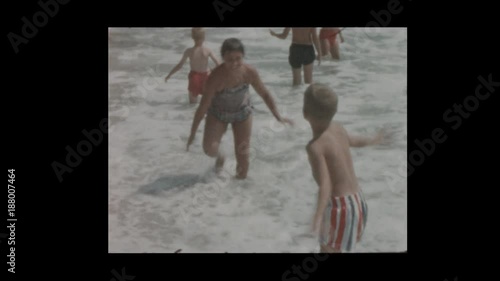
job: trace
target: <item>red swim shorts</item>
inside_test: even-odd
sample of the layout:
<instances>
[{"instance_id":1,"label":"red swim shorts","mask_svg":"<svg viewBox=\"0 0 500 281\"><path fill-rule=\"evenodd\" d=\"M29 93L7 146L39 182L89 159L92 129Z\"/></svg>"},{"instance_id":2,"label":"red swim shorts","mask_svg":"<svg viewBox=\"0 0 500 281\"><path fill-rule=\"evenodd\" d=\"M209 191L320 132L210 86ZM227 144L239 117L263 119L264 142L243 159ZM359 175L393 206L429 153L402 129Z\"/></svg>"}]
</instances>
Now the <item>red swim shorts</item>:
<instances>
[{"instance_id":1,"label":"red swim shorts","mask_svg":"<svg viewBox=\"0 0 500 281\"><path fill-rule=\"evenodd\" d=\"M335 44L336 38L339 32L338 30L327 30L321 29L319 34L320 40L327 39L331 45Z\"/></svg>"},{"instance_id":2,"label":"red swim shorts","mask_svg":"<svg viewBox=\"0 0 500 281\"><path fill-rule=\"evenodd\" d=\"M189 81L188 90L194 95L201 95L203 91L203 88L207 79L209 75L209 72L202 72L190 71L189 75L188 76Z\"/></svg>"}]
</instances>

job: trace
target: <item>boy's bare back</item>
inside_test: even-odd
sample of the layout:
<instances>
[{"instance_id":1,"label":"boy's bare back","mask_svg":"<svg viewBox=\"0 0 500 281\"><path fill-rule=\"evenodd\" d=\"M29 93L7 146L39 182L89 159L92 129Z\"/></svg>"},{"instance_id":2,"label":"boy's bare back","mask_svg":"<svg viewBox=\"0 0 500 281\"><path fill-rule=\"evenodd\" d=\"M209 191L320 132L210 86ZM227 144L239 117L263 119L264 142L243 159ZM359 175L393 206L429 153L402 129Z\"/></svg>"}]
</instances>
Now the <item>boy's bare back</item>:
<instances>
[{"instance_id":1,"label":"boy's bare back","mask_svg":"<svg viewBox=\"0 0 500 281\"><path fill-rule=\"evenodd\" d=\"M311 45L313 44L313 34L315 34L315 28L292 28L292 41L293 43Z\"/></svg>"},{"instance_id":2,"label":"boy's bare back","mask_svg":"<svg viewBox=\"0 0 500 281\"><path fill-rule=\"evenodd\" d=\"M315 158L325 164L324 171L327 176L330 183L332 197L344 196L357 193L359 188L353 165L350 148L353 145L347 132L342 125L333 120L327 130L316 139L311 140L307 146L307 150L310 158ZM317 170L322 168L313 166L313 175L318 175L321 173ZM315 177L316 181L320 180Z\"/></svg>"}]
</instances>

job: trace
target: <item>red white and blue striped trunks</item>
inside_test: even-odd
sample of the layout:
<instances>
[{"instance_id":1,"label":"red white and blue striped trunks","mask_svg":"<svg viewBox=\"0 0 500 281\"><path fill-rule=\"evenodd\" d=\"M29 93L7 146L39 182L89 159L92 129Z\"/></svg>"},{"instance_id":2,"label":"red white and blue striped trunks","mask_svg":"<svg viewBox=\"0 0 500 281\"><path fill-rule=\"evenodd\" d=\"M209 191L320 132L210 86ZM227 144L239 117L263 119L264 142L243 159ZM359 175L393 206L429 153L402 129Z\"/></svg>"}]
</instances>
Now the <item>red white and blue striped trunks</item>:
<instances>
[{"instance_id":1,"label":"red white and blue striped trunks","mask_svg":"<svg viewBox=\"0 0 500 281\"><path fill-rule=\"evenodd\" d=\"M332 197L329 202L324 215L319 240L320 238L320 244L329 246L341 252L349 252L353 250L357 242L361 240L363 233L365 229L368 212L368 208L362 192L360 190L358 193L341 197Z\"/></svg>"}]
</instances>

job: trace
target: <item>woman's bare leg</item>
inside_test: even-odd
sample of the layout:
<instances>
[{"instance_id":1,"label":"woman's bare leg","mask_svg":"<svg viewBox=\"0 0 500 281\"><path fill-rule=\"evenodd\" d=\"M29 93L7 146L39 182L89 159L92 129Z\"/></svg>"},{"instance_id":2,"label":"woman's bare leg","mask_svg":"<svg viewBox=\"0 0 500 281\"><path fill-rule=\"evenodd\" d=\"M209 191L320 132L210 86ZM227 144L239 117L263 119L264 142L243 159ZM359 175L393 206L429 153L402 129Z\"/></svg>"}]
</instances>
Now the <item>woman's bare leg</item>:
<instances>
[{"instance_id":1,"label":"woman's bare leg","mask_svg":"<svg viewBox=\"0 0 500 281\"><path fill-rule=\"evenodd\" d=\"M251 135L252 123L252 114L244 121L236 123L232 123L232 127L233 131L237 164L236 179L245 179L247 176L249 165L250 139Z\"/></svg>"},{"instance_id":2,"label":"woman's bare leg","mask_svg":"<svg viewBox=\"0 0 500 281\"><path fill-rule=\"evenodd\" d=\"M204 134L203 143L203 147L204 151L208 156L213 157L217 157L216 164L216 171L220 172L224 163L224 155L219 152L219 148L222 137L225 132L227 128L227 124L222 122L215 117L209 113L206 117Z\"/></svg>"}]
</instances>

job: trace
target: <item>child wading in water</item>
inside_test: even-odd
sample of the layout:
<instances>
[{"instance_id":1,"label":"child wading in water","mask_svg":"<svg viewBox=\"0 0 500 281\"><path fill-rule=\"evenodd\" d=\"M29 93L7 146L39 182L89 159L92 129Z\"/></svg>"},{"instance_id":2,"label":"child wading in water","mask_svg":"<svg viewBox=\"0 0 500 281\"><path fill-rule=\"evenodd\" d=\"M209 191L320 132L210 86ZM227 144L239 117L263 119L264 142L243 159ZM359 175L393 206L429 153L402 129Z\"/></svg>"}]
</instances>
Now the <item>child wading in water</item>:
<instances>
[{"instance_id":1,"label":"child wading in water","mask_svg":"<svg viewBox=\"0 0 500 281\"><path fill-rule=\"evenodd\" d=\"M320 31L319 38L321 43L321 47L322 53L325 57L330 52L332 59L338 60L340 59L339 50L339 40L337 40L337 36L341 37L340 38L340 42L343 43L344 39L341 32L341 29L337 28L327 28L323 27Z\"/></svg>"},{"instance_id":2,"label":"child wading in water","mask_svg":"<svg viewBox=\"0 0 500 281\"><path fill-rule=\"evenodd\" d=\"M316 28L285 28L281 34L278 34L271 30L270 31L271 35L281 39L286 39L291 29L292 31L292 43L289 49L289 63L292 69L293 77L293 85L296 86L301 84L301 72L303 66L304 74L304 82L307 84L311 84L313 80L312 76L314 59L318 58L318 64L320 66L322 54ZM316 47L317 55L315 54L314 47Z\"/></svg>"},{"instance_id":3,"label":"child wading in water","mask_svg":"<svg viewBox=\"0 0 500 281\"><path fill-rule=\"evenodd\" d=\"M252 124L252 103L250 97L249 88L250 84L256 92L260 95L276 119L282 123L293 124L290 120L280 116L272 96L262 82L256 69L242 61L245 53L243 44L237 38L231 38L224 41L221 48L221 54L224 62L213 70L207 81L200 103L193 120L190 136L187 145L187 151L192 143L199 125L206 114L203 142L204 153L211 157L217 157L216 164L216 171L221 173L225 157L219 150L221 139L227 128L228 124L231 124L234 137L235 152L237 161L236 174L236 179L243 179L247 177L249 166L249 153Z\"/></svg>"},{"instance_id":4,"label":"child wading in water","mask_svg":"<svg viewBox=\"0 0 500 281\"><path fill-rule=\"evenodd\" d=\"M182 68L186 60L189 58L191 70L188 76L189 84L188 83L189 99L190 103L197 103L197 96L202 94L205 83L210 73L208 63L208 59L211 58L216 65L220 65L218 61L211 50L203 45L205 38L205 32L203 28L192 28L191 34L195 44L194 46L185 50L180 62L176 65L166 77L165 82L175 73Z\"/></svg>"},{"instance_id":5,"label":"child wading in water","mask_svg":"<svg viewBox=\"0 0 500 281\"><path fill-rule=\"evenodd\" d=\"M307 152L313 176L319 188L318 202L313 221L313 229L319 236L321 252L348 252L353 250L355 245L361 240L367 221L368 208L361 189L360 189L354 169L350 151L350 147L361 147L381 143L384 136L381 132L373 138L368 138L349 135L342 125L332 120L337 111L338 97L328 86L316 83L309 86L306 90L304 95L303 116L310 123L313 137L306 147Z\"/></svg>"}]
</instances>

